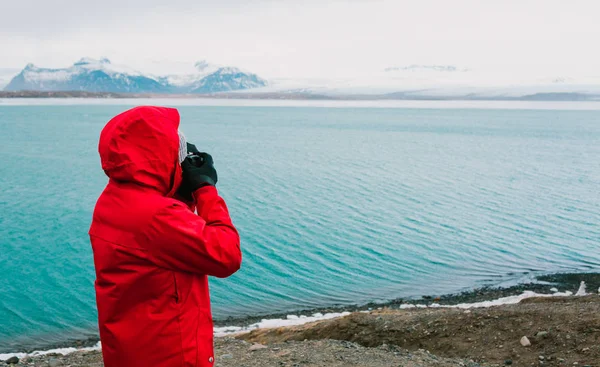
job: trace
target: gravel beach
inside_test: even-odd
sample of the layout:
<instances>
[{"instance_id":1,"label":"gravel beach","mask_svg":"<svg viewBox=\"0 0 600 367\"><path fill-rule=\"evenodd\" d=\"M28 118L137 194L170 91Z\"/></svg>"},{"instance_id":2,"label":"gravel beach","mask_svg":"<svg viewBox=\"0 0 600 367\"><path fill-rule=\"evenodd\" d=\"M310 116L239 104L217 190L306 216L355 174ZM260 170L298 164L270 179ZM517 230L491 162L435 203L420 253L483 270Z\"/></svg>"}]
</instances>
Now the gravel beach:
<instances>
[{"instance_id":1,"label":"gravel beach","mask_svg":"<svg viewBox=\"0 0 600 367\"><path fill-rule=\"evenodd\" d=\"M422 366L426 367L467 366L596 366L600 365L600 295L578 297L530 298L518 304L469 310L432 308L403 310L385 309L368 312L357 312L345 317L293 327L257 330L233 337L217 338L215 344L216 365L231 367L276 366L304 367L331 366ZM65 356L51 355L22 359L15 366L78 366L101 367L102 361L100 352L80 352Z\"/></svg>"},{"instance_id":2,"label":"gravel beach","mask_svg":"<svg viewBox=\"0 0 600 367\"><path fill-rule=\"evenodd\" d=\"M412 367L427 366L447 367L456 366L476 367L480 364L461 359L439 358L423 350L411 352L392 346L382 346L375 348L367 348L351 342L328 340L276 343L267 346L259 344L255 344L233 338L218 338L215 342L215 354L217 358L216 366L229 367L252 367L256 366L275 367L283 367L332 366L336 367L349 366L370 366L377 367L400 366ZM26 358L14 366L29 366L50 367L66 366L77 367L103 367L100 352L87 352L85 353L75 353L65 356L47 356L32 358Z\"/></svg>"}]
</instances>

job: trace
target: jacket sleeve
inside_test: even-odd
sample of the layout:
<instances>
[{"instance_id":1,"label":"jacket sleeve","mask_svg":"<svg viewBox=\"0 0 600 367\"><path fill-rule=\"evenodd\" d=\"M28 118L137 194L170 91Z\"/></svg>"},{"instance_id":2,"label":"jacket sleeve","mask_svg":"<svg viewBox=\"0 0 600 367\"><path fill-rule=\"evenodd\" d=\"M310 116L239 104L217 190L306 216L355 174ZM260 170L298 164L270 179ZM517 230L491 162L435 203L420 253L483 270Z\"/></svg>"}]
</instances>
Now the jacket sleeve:
<instances>
[{"instance_id":1,"label":"jacket sleeve","mask_svg":"<svg viewBox=\"0 0 600 367\"><path fill-rule=\"evenodd\" d=\"M197 211L196 210L196 207L195 200L191 201L189 201L184 198L178 194L176 193L173 198L183 203L193 212Z\"/></svg>"},{"instance_id":2,"label":"jacket sleeve","mask_svg":"<svg viewBox=\"0 0 600 367\"><path fill-rule=\"evenodd\" d=\"M237 271L241 265L241 255L239 234L232 223L225 202L218 194L216 188L207 186L197 190L194 194L198 215L194 214L184 203L175 201L169 206L158 211L151 222L147 231L144 231L145 240L148 245L148 252L151 260L159 266L177 271L181 271L222 277L228 277Z\"/></svg>"}]
</instances>

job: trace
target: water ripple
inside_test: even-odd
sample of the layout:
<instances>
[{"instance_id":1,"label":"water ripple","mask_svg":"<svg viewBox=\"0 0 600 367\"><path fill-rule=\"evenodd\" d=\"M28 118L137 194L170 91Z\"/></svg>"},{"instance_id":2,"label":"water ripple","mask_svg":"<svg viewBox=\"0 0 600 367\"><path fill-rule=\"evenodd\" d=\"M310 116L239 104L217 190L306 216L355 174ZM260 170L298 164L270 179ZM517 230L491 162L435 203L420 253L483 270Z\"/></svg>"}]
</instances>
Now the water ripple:
<instances>
[{"instance_id":1,"label":"water ripple","mask_svg":"<svg viewBox=\"0 0 600 367\"><path fill-rule=\"evenodd\" d=\"M530 273L600 269L600 207L598 158L600 153L600 111L559 111L367 109L202 107L181 107L182 127L189 139L214 156L220 177L219 190L226 200L243 239L244 263L242 270L227 280L211 280L215 316L219 318L308 308L459 291L479 285L492 285L518 279ZM96 155L97 136L104 123L122 108L117 106L0 106L0 152L4 158L0 170L0 272L0 346L56 340L52 335L87 335L95 333L94 269L86 232L95 200L106 182ZM42 160L36 173L21 169L23 160Z\"/></svg>"}]
</instances>

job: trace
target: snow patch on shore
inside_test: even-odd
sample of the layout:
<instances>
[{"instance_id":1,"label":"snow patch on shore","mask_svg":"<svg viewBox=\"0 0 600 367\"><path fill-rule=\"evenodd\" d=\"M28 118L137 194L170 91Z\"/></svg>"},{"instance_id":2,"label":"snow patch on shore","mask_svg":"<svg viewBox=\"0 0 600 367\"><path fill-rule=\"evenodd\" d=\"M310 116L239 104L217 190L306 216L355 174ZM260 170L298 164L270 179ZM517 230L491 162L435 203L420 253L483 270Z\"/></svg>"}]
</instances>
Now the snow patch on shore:
<instances>
[{"instance_id":1,"label":"snow patch on shore","mask_svg":"<svg viewBox=\"0 0 600 367\"><path fill-rule=\"evenodd\" d=\"M583 296L587 295L586 289L586 285L584 281L581 281L580 286L575 296Z\"/></svg>"}]
</instances>

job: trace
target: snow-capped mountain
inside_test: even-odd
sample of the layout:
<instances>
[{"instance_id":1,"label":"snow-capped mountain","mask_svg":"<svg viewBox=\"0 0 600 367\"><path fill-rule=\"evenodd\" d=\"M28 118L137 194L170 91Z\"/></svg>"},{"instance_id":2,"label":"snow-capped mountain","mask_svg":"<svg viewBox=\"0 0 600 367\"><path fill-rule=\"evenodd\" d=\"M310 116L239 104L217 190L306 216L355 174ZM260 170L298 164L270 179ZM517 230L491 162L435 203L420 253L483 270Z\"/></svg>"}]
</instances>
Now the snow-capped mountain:
<instances>
[{"instance_id":1,"label":"snow-capped mountain","mask_svg":"<svg viewBox=\"0 0 600 367\"><path fill-rule=\"evenodd\" d=\"M29 64L21 71L10 70L12 78L5 91L68 91L155 94L212 94L224 92L251 98L293 98L297 96L304 98L398 99L433 100L445 99L492 100L600 100L600 75L578 70L546 71L531 67L518 69L496 66L475 68L440 64L419 64L395 65L375 70L359 70L353 75L328 75L318 78L295 79L291 78L265 80L255 74L230 66L216 65L203 60L194 63L180 62L164 64L160 69L149 70L159 75L139 72L130 68L113 64L107 59L96 60L84 58L67 68L59 69L42 68ZM0 82L7 77L0 68ZM168 73L174 69L177 73Z\"/></svg>"},{"instance_id":2,"label":"snow-capped mountain","mask_svg":"<svg viewBox=\"0 0 600 367\"><path fill-rule=\"evenodd\" d=\"M87 58L83 58L71 66L63 69L55 69L41 68L29 63L5 88L6 91L28 90L43 91L78 91L101 92L142 93L149 93L166 92L166 88L158 80L126 67L113 64L106 58L98 60Z\"/></svg>"},{"instance_id":3,"label":"snow-capped mountain","mask_svg":"<svg viewBox=\"0 0 600 367\"><path fill-rule=\"evenodd\" d=\"M100 92L135 93L214 93L262 87L268 85L266 81L254 74L232 67L222 67L211 64L203 60L196 63L193 72L184 74L175 74L164 76L155 76L148 74L144 74L130 68L113 64L105 58L99 60L84 58L67 68L59 69L40 68L32 64L27 65L19 74L12 79L5 88L6 91L28 90L33 91L77 91Z\"/></svg>"},{"instance_id":4,"label":"snow-capped mountain","mask_svg":"<svg viewBox=\"0 0 600 367\"><path fill-rule=\"evenodd\" d=\"M222 67L203 60L195 63L195 68L194 72L185 74L177 74L169 75L160 79L165 85L170 87L173 92L180 93L197 93L202 94L244 90L263 87L267 85L267 81L252 73L243 71L235 67Z\"/></svg>"},{"instance_id":5,"label":"snow-capped mountain","mask_svg":"<svg viewBox=\"0 0 600 367\"><path fill-rule=\"evenodd\" d=\"M208 75L217 71L220 67L217 65L209 63L205 60L202 60L195 63L193 68L188 71L184 71L176 74L171 74L161 77L160 80L163 84L177 89L181 88L183 92L190 90L192 85L193 85Z\"/></svg>"},{"instance_id":6,"label":"snow-capped mountain","mask_svg":"<svg viewBox=\"0 0 600 367\"><path fill-rule=\"evenodd\" d=\"M267 82L255 74L244 72L237 68L233 67L222 67L190 85L190 93L210 93L230 91L252 89L266 86Z\"/></svg>"}]
</instances>

